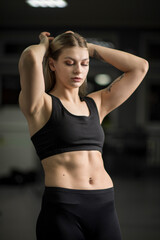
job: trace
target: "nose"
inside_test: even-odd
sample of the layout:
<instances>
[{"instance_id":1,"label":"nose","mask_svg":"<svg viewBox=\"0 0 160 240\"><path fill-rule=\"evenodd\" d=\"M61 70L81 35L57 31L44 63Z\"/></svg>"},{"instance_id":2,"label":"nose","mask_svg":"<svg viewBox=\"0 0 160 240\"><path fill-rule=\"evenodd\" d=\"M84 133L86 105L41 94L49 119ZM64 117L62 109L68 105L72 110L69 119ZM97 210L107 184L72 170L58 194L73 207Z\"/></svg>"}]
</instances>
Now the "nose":
<instances>
[{"instance_id":1,"label":"nose","mask_svg":"<svg viewBox=\"0 0 160 240\"><path fill-rule=\"evenodd\" d=\"M78 74L77 73L79 74L80 72L81 74L82 70L81 64L76 64L74 69L74 73Z\"/></svg>"}]
</instances>

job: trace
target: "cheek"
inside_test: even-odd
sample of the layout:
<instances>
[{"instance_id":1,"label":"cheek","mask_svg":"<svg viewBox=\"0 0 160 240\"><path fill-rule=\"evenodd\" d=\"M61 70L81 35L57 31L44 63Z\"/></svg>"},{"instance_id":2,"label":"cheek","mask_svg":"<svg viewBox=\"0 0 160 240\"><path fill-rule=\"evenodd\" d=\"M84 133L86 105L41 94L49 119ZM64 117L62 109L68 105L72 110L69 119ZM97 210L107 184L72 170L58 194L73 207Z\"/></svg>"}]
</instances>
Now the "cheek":
<instances>
[{"instance_id":1,"label":"cheek","mask_svg":"<svg viewBox=\"0 0 160 240\"><path fill-rule=\"evenodd\" d=\"M89 71L89 68L88 68L84 70L84 74L87 75Z\"/></svg>"},{"instance_id":2,"label":"cheek","mask_svg":"<svg viewBox=\"0 0 160 240\"><path fill-rule=\"evenodd\" d=\"M59 81L66 82L69 77L70 79L71 74L72 74L70 70L68 68L62 67L64 68L59 68L57 72L57 77L61 80Z\"/></svg>"},{"instance_id":3,"label":"cheek","mask_svg":"<svg viewBox=\"0 0 160 240\"><path fill-rule=\"evenodd\" d=\"M68 74L69 71L68 70L66 67L59 67L57 70L58 75L62 75L61 76Z\"/></svg>"},{"instance_id":4,"label":"cheek","mask_svg":"<svg viewBox=\"0 0 160 240\"><path fill-rule=\"evenodd\" d=\"M66 66L64 66L59 70L63 73L70 73L72 70L70 66L70 68Z\"/></svg>"}]
</instances>

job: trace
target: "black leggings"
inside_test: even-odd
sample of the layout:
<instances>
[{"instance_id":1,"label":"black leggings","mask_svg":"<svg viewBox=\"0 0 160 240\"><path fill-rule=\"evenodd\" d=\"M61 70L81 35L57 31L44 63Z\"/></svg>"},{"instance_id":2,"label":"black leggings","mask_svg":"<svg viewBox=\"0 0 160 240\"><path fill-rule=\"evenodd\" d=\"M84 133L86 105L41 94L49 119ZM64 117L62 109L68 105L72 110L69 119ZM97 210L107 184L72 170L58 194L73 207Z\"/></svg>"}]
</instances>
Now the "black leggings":
<instances>
[{"instance_id":1,"label":"black leggings","mask_svg":"<svg viewBox=\"0 0 160 240\"><path fill-rule=\"evenodd\" d=\"M37 222L37 226L36 230L37 236L37 240L121 240L121 236L119 224L114 204L114 188L91 190L86 190L72 189L57 187L46 187L43 195L42 206Z\"/></svg>"}]
</instances>

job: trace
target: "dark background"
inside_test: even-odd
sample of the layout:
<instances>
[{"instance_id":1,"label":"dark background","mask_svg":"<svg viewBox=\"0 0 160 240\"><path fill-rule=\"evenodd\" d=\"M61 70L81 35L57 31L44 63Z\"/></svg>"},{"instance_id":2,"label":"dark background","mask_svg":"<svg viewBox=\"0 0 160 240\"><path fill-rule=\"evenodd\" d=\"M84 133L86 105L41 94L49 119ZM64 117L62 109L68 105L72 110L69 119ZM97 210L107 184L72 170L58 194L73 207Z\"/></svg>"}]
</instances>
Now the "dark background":
<instances>
[{"instance_id":1,"label":"dark background","mask_svg":"<svg viewBox=\"0 0 160 240\"><path fill-rule=\"evenodd\" d=\"M96 42L140 56L148 60L150 66L149 71L142 84L127 101L105 118L103 125L106 136L103 154L105 168L112 177L115 187L117 209L124 240L160 240L160 209L159 205L160 199L160 94L160 4L158 0L147 1L143 0L130 1L126 0L114 0L110 1L102 0L95 1L87 0L67 0L68 6L62 9L54 8L33 8L26 4L24 0L5 1L1 2L0 13L0 181L1 185L0 192L0 240L7 240L29 240L35 239L35 225L40 206L41 196L43 189L43 173L28 135L27 125L18 105L18 95L20 90L18 68L18 62L20 55L24 48L31 44L38 44L38 36L41 31L50 31L54 36L64 31L71 30L81 33L88 41ZM97 74L109 74L112 81L121 73L110 65L91 60L88 78L89 91L94 91L103 88L95 83L94 79Z\"/></svg>"}]
</instances>

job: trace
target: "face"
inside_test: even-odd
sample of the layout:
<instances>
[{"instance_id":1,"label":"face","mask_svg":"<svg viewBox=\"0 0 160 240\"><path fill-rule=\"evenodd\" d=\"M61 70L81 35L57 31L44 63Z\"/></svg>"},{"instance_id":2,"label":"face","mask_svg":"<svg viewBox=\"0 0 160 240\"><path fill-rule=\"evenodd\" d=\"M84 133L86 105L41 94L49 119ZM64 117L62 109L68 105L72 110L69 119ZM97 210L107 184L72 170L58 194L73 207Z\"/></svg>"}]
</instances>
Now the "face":
<instances>
[{"instance_id":1,"label":"face","mask_svg":"<svg viewBox=\"0 0 160 240\"><path fill-rule=\"evenodd\" d=\"M56 85L60 85L69 88L78 88L82 85L86 78L88 73L89 67L89 56L88 49L86 48L76 47L72 47L63 50L57 61L53 60L52 64L50 65L51 71L52 69L55 73L56 77Z\"/></svg>"}]
</instances>

